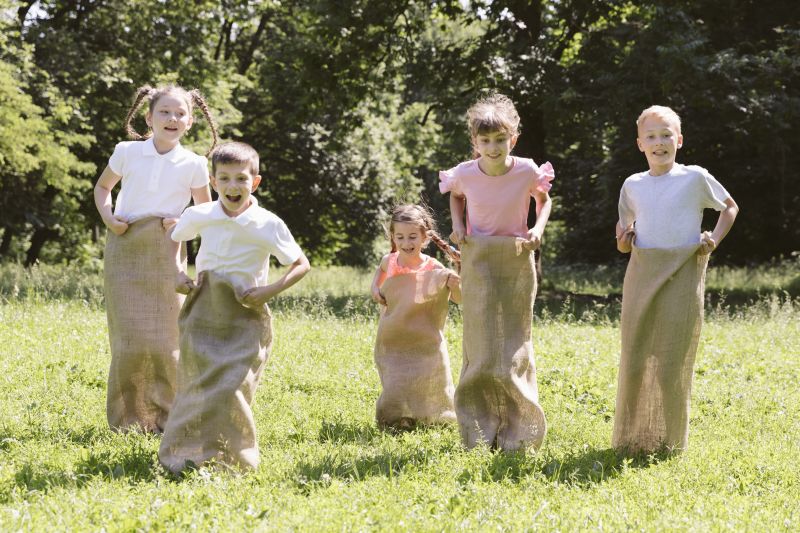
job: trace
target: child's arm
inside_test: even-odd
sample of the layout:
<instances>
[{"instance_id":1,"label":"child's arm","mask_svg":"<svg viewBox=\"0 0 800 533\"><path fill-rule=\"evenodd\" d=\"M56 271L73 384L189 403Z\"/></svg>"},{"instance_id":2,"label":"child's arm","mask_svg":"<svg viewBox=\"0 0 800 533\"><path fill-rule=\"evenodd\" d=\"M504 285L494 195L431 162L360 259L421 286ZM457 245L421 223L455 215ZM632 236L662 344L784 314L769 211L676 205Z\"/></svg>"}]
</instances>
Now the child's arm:
<instances>
[{"instance_id":1,"label":"child's arm","mask_svg":"<svg viewBox=\"0 0 800 533\"><path fill-rule=\"evenodd\" d=\"M374 274L371 289L372 300L381 305L387 305L384 297L380 290L381 287L386 278L387 271L388 255L385 255L382 259Z\"/></svg>"},{"instance_id":2,"label":"child's arm","mask_svg":"<svg viewBox=\"0 0 800 533\"><path fill-rule=\"evenodd\" d=\"M541 241L545 227L549 219L552 208L552 202L548 193L537 191L534 196L536 207L536 223L528 232L528 237L533 243L533 248L536 249L541 245Z\"/></svg>"},{"instance_id":3,"label":"child's arm","mask_svg":"<svg viewBox=\"0 0 800 533\"><path fill-rule=\"evenodd\" d=\"M622 253L630 253L632 250L632 246L635 233L633 225L627 228L623 228L621 221L618 221L616 225L615 236L616 234L617 249Z\"/></svg>"},{"instance_id":4,"label":"child's arm","mask_svg":"<svg viewBox=\"0 0 800 533\"><path fill-rule=\"evenodd\" d=\"M464 215L466 204L465 197L457 195L451 191L450 198L450 205L452 224L452 232L450 236L450 239L457 244L460 244L463 240L466 233L466 227L464 223Z\"/></svg>"},{"instance_id":5,"label":"child's arm","mask_svg":"<svg viewBox=\"0 0 800 533\"><path fill-rule=\"evenodd\" d=\"M459 275L454 271L450 270L448 274L447 285L450 291L450 300L457 304L460 304L462 300L461 283L461 279Z\"/></svg>"},{"instance_id":6,"label":"child's arm","mask_svg":"<svg viewBox=\"0 0 800 533\"><path fill-rule=\"evenodd\" d=\"M120 217L113 215L111 196L111 192L114 187L122 178L114 172L107 166L99 177L94 189L94 199L96 207L105 225L116 235L122 235L128 229L128 224Z\"/></svg>"},{"instance_id":7,"label":"child's arm","mask_svg":"<svg viewBox=\"0 0 800 533\"><path fill-rule=\"evenodd\" d=\"M738 206L732 197L725 200L726 208L721 211L716 225L713 231L710 235L706 232L701 236L701 247L699 252L702 256L710 253L717 248L732 227L739 210Z\"/></svg>"},{"instance_id":8,"label":"child's arm","mask_svg":"<svg viewBox=\"0 0 800 533\"><path fill-rule=\"evenodd\" d=\"M260 287L256 287L245 292L242 298L242 303L251 307L257 307L263 305L269 300L298 282L310 271L310 265L308 260L305 255L301 253L301 256L289 266L286 273L273 283Z\"/></svg>"},{"instance_id":9,"label":"child's arm","mask_svg":"<svg viewBox=\"0 0 800 533\"><path fill-rule=\"evenodd\" d=\"M191 188L191 193L194 205L197 205L211 201L211 194L208 185L195 188ZM164 218L162 221L162 225L166 231L168 230L176 224L178 220L177 218Z\"/></svg>"}]
</instances>

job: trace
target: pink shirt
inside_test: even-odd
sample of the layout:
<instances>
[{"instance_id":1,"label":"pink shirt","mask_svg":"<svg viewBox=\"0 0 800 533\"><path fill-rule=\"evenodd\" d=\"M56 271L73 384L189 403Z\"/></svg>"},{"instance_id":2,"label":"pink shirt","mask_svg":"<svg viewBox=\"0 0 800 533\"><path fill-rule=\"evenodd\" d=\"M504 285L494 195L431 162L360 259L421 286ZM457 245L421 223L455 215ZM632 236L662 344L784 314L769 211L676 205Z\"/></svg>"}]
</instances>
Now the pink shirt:
<instances>
[{"instance_id":1,"label":"pink shirt","mask_svg":"<svg viewBox=\"0 0 800 533\"><path fill-rule=\"evenodd\" d=\"M548 192L551 187L550 181L554 178L553 166L548 162L540 167L531 159L512 156L513 166L507 173L500 176L488 176L480 169L477 159L461 163L454 168L440 172L440 190L443 194L449 192L466 198L467 222L467 235L477 235L516 236L526 238L528 229L527 220L531 196L537 192Z\"/></svg>"},{"instance_id":2,"label":"pink shirt","mask_svg":"<svg viewBox=\"0 0 800 533\"><path fill-rule=\"evenodd\" d=\"M444 266L436 259L421 253L423 260L421 264L416 268L404 267L398 264L398 260L399 252L393 252L388 255L387 263L386 278L387 279L397 275L411 273L422 272L444 268Z\"/></svg>"}]
</instances>

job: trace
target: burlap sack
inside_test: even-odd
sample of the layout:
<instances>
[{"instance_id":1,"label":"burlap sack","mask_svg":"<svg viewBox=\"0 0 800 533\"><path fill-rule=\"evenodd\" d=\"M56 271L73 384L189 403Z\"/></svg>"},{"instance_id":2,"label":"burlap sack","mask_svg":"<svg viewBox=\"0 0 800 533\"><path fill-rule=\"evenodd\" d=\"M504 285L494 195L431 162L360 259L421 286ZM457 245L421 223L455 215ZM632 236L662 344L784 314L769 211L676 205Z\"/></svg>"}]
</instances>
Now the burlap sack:
<instances>
[{"instance_id":1,"label":"burlap sack","mask_svg":"<svg viewBox=\"0 0 800 533\"><path fill-rule=\"evenodd\" d=\"M374 356L383 389L376 406L376 420L380 427L409 427L417 423L455 422L456 418L453 405L454 388L443 330L448 312L449 291L446 286L447 270L440 269L431 271L397 275L386 280L381 289L388 305L380 316Z\"/></svg>"},{"instance_id":2,"label":"burlap sack","mask_svg":"<svg viewBox=\"0 0 800 533\"><path fill-rule=\"evenodd\" d=\"M177 473L189 466L187 460L198 466L214 458L222 464L243 468L255 468L260 461L251 403L270 349L272 340L271 315L266 304L260 309L251 309L241 304L233 287L224 276L211 272L203 272L198 277L198 286L188 296L179 318L181 356L178 368L178 386L175 401L166 426L159 451L159 460L170 471Z\"/></svg>"},{"instance_id":3,"label":"burlap sack","mask_svg":"<svg viewBox=\"0 0 800 533\"><path fill-rule=\"evenodd\" d=\"M546 419L539 404L531 332L533 305L536 289L533 253L523 248L524 240L513 237L490 236L486 237L468 236L462 248L463 367L455 395L455 406L463 442L469 449L482 441L493 447L508 450L540 446L546 433Z\"/></svg>"},{"instance_id":4,"label":"burlap sack","mask_svg":"<svg viewBox=\"0 0 800 533\"><path fill-rule=\"evenodd\" d=\"M633 248L624 280L621 324L622 344L612 444L615 448L635 452L649 452L663 448L678 450L687 448L690 398L694 364L703 317L703 293L708 256L697 255L698 245L671 249L649 249Z\"/></svg>"},{"instance_id":5,"label":"burlap sack","mask_svg":"<svg viewBox=\"0 0 800 533\"><path fill-rule=\"evenodd\" d=\"M104 288L112 359L108 378L107 417L109 425L116 430L134 427L146 431L160 432L164 428L174 396L174 385L179 352L177 319L184 297L174 292L178 268L176 261L179 245L170 239L163 227L161 218L149 217L130 224L126 232L120 236L108 231L104 259ZM185 245L181 254L185 261Z\"/></svg>"}]
</instances>

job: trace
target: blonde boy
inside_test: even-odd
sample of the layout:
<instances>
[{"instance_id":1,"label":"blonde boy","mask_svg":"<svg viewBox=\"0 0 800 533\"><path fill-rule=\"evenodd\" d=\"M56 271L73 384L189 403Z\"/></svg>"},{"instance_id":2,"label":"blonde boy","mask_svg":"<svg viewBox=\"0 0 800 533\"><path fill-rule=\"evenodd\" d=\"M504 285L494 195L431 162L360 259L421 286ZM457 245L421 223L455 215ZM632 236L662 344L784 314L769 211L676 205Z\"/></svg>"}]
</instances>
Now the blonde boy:
<instances>
[{"instance_id":1,"label":"blonde boy","mask_svg":"<svg viewBox=\"0 0 800 533\"><path fill-rule=\"evenodd\" d=\"M650 452L660 449L679 450L687 448L690 395L694 362L703 318L703 297L705 273L709 254L716 248L731 228L738 211L735 201L720 183L703 167L675 163L676 156L684 141L679 116L669 107L651 106L642 112L636 122L638 131L637 144L647 159L649 170L632 175L624 181L619 200L619 220L616 227L617 247L622 253L632 253L624 280L621 326L622 344L615 418L612 443L615 448L636 452ZM713 232L701 232L702 214L707 207L721 212Z\"/></svg>"},{"instance_id":2,"label":"blonde boy","mask_svg":"<svg viewBox=\"0 0 800 533\"><path fill-rule=\"evenodd\" d=\"M198 277L196 284L184 272L179 279L178 291L189 294L179 317L181 356L178 371L178 390L173 408L168 419L159 453L160 463L173 472L214 459L223 464L254 469L260 461L254 423L250 405L272 342L271 318L267 301L299 281L310 269L307 259L280 218L259 206L251 194L260 183L258 154L245 143L224 143L212 153L212 186L218 194L218 201L191 207L183 213L171 234L174 241L190 240L200 235L202 240L196 262ZM270 255L289 267L285 274L273 283L267 283Z\"/></svg>"}]
</instances>

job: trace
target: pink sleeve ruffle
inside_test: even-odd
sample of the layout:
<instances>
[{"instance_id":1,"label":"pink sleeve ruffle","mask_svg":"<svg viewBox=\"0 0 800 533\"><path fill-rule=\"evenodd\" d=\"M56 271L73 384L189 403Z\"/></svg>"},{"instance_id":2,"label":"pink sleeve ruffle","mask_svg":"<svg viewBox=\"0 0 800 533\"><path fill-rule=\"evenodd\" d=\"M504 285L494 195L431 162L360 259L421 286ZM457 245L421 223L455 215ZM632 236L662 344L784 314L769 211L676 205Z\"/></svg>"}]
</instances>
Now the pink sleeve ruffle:
<instances>
[{"instance_id":1,"label":"pink sleeve ruffle","mask_svg":"<svg viewBox=\"0 0 800 533\"><path fill-rule=\"evenodd\" d=\"M461 194L460 185L458 179L453 170L449 170L445 171L439 171L439 177L440 181L439 185L439 189L442 194L449 192L453 192L457 194Z\"/></svg>"},{"instance_id":2,"label":"pink sleeve ruffle","mask_svg":"<svg viewBox=\"0 0 800 533\"><path fill-rule=\"evenodd\" d=\"M546 193L550 191L552 187L552 181L555 177L554 169L551 163L548 161L538 167L537 174L537 180L536 189L541 192Z\"/></svg>"}]
</instances>

